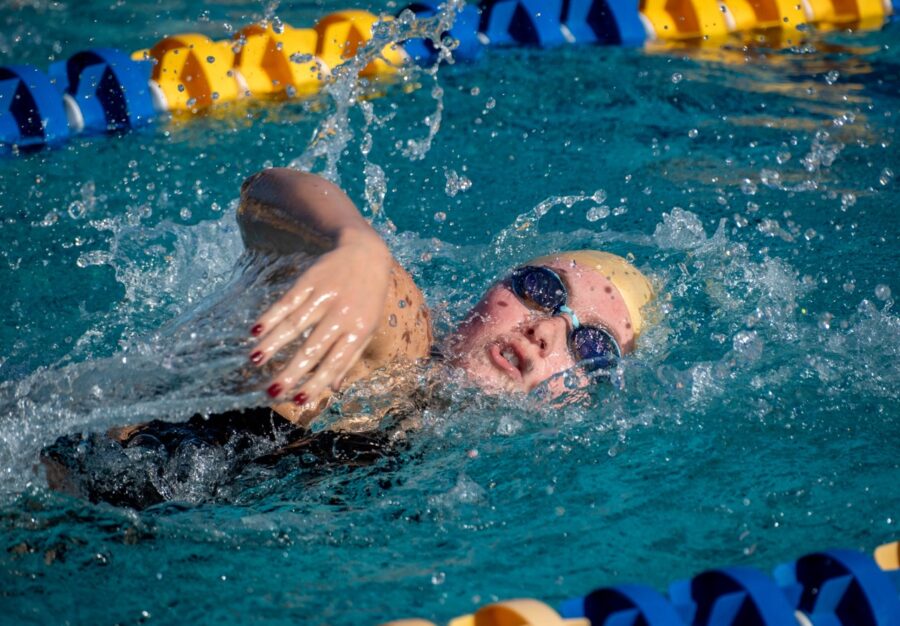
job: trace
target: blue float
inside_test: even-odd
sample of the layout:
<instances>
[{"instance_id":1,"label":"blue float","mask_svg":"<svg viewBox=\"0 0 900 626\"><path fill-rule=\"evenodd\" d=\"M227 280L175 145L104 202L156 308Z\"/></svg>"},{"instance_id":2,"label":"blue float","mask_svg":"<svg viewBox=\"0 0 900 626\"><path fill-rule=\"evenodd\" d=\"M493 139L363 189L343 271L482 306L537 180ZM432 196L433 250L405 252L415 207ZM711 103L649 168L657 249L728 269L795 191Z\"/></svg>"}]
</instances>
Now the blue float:
<instances>
[{"instance_id":1,"label":"blue float","mask_svg":"<svg viewBox=\"0 0 900 626\"><path fill-rule=\"evenodd\" d=\"M15 65L0 68L0 152L10 152L15 145L23 148L59 142L68 137L69 131L66 115L60 96L46 75L33 66Z\"/></svg>"},{"instance_id":2,"label":"blue float","mask_svg":"<svg viewBox=\"0 0 900 626\"><path fill-rule=\"evenodd\" d=\"M797 626L793 608L778 585L771 579L760 571L748 568L725 568L704 572L689 581L680 581L670 585L669 596L685 622L694 626Z\"/></svg>"},{"instance_id":3,"label":"blue float","mask_svg":"<svg viewBox=\"0 0 900 626\"><path fill-rule=\"evenodd\" d=\"M900 597L889 576L868 556L849 550L829 550L807 555L790 564L779 566L775 571L775 576L796 608L808 615L814 624L825 624L829 626L900 626Z\"/></svg>"},{"instance_id":4,"label":"blue float","mask_svg":"<svg viewBox=\"0 0 900 626\"><path fill-rule=\"evenodd\" d=\"M483 47L478 37L478 30L480 18L480 11L471 5L466 5L457 15L452 28L441 36L448 34L459 42L452 55L458 60L472 61L477 59L480 55ZM431 41L420 39L411 39L403 43L405 51L420 65L430 65L437 59L437 52ZM437 12L437 3L427 1L414 3L406 7L418 17L428 18L434 16Z\"/></svg>"},{"instance_id":5,"label":"blue float","mask_svg":"<svg viewBox=\"0 0 900 626\"><path fill-rule=\"evenodd\" d=\"M641 585L621 585L613 587L603 588L591 592L587 596L566 601L560 607L560 615L565 618L587 618L593 626L683 626L684 623L671 603L659 593L651 588Z\"/></svg>"},{"instance_id":6,"label":"blue float","mask_svg":"<svg viewBox=\"0 0 900 626\"><path fill-rule=\"evenodd\" d=\"M70 96L77 107L85 130L100 132L111 130L134 128L150 123L156 114L148 84L152 70L151 63L135 61L121 51L107 48L97 48L77 53L67 60L52 64L49 70L58 90Z\"/></svg>"},{"instance_id":7,"label":"blue float","mask_svg":"<svg viewBox=\"0 0 900 626\"><path fill-rule=\"evenodd\" d=\"M562 22L569 32L575 42L581 43L620 44L628 46L640 46L646 41L646 32L639 16L639 0L565 0Z\"/></svg>"},{"instance_id":8,"label":"blue float","mask_svg":"<svg viewBox=\"0 0 900 626\"><path fill-rule=\"evenodd\" d=\"M562 15L563 0L500 0L487 4L482 10L480 30L486 35L492 45L535 45L543 47L549 47L568 43L562 32L560 19Z\"/></svg>"}]
</instances>

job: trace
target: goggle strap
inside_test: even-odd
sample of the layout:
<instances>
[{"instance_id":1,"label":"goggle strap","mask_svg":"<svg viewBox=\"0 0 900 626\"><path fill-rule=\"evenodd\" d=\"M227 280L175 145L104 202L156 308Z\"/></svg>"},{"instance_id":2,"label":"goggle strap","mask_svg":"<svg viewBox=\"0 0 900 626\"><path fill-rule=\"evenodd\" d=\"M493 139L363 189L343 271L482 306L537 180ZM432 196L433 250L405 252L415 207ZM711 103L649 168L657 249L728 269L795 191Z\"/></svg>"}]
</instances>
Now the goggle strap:
<instances>
[{"instance_id":1,"label":"goggle strap","mask_svg":"<svg viewBox=\"0 0 900 626\"><path fill-rule=\"evenodd\" d=\"M575 312L571 308L564 304L559 306L556 314L563 313L569 316L572 322L573 330L580 328L580 323Z\"/></svg>"}]
</instances>

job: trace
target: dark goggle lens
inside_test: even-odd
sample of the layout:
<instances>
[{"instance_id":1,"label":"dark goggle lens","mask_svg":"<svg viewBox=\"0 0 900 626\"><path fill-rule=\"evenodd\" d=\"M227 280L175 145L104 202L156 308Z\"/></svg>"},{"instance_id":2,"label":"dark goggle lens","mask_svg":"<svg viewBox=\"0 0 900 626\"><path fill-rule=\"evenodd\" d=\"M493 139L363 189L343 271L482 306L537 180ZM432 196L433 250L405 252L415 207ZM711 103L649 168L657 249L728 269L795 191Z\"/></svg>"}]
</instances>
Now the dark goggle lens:
<instances>
[{"instance_id":1,"label":"dark goggle lens","mask_svg":"<svg viewBox=\"0 0 900 626\"><path fill-rule=\"evenodd\" d=\"M601 369L607 369L614 366L621 355L617 344L608 332L600 328L588 326L581 326L573 331L571 338L571 348L578 362L582 362L589 371Z\"/></svg>"},{"instance_id":2,"label":"dark goggle lens","mask_svg":"<svg viewBox=\"0 0 900 626\"><path fill-rule=\"evenodd\" d=\"M567 296L565 288L560 279L556 274L547 268L531 266L515 269L511 278L511 287L514 293L521 299L549 312L555 312L565 304Z\"/></svg>"}]
</instances>

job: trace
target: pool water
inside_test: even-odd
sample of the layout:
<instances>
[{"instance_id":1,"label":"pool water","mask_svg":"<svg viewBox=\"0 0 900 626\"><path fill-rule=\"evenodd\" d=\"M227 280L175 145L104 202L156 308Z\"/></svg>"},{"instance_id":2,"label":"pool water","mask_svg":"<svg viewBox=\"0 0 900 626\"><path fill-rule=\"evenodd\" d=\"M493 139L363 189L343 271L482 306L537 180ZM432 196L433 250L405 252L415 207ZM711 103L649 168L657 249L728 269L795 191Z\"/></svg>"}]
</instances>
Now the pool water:
<instances>
[{"instance_id":1,"label":"pool water","mask_svg":"<svg viewBox=\"0 0 900 626\"><path fill-rule=\"evenodd\" d=\"M740 564L766 568L814 549L842 546L867 550L898 535L900 508L900 319L894 309L900 251L900 159L896 146L900 100L900 33L896 21L874 32L813 34L802 48L728 47L628 49L604 47L488 50L480 62L419 73L369 99L237 104L119 136L79 137L59 148L0 161L0 280L6 305L0 313L0 612L8 623L240 623L359 625L410 615L445 621L496 599L531 596L553 603L614 582L639 581L658 587L716 565ZM242 178L268 165L310 164L320 172L329 162L310 158L309 139L330 118L352 134L345 146L322 134L339 181L371 216L429 297L438 335L446 335L486 286L518 262L545 250L593 246L632 256L660 293L638 351L624 361L613 382L550 405L536 396L502 399L449 388L450 407L429 410L405 464L303 480L298 472L249 472L222 483L219 458L197 456L171 502L141 512L84 502L48 490L37 453L60 435L263 402L260 378L244 382L248 322L273 298L255 261L243 257L233 209ZM300 27L347 5L335 2L263 4L237 0L225 4L25 2L0 7L0 62L45 65L94 44L137 50L170 33L198 30L216 38L268 14ZM389 2L364 8L397 11Z\"/></svg>"}]
</instances>

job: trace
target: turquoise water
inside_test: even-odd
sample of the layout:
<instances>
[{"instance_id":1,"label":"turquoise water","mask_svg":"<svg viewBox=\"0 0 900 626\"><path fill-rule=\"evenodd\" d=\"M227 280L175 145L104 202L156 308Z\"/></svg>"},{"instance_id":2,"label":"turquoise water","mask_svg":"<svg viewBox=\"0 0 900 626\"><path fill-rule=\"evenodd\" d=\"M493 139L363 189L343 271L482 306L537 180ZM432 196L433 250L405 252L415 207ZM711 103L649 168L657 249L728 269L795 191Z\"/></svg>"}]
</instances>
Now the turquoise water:
<instances>
[{"instance_id":1,"label":"turquoise water","mask_svg":"<svg viewBox=\"0 0 900 626\"><path fill-rule=\"evenodd\" d=\"M567 406L547 406L535 398L496 399L453 390L454 408L430 411L406 464L398 469L327 475L310 484L292 473L247 473L223 485L216 474L222 459L197 457L187 479L173 484L174 502L138 513L52 494L36 464L38 450L62 434L261 401L262 395L232 383L247 351L243 335L262 297L253 267L244 261L232 210L242 178L263 167L300 160L314 131L335 109L332 100L226 106L186 122L174 120L118 137L80 137L57 149L0 162L0 279L6 304L0 315L0 612L15 624L236 622L358 625L411 614L443 621L499 598L534 596L553 603L609 582L644 581L657 587L715 565L744 564L768 569L789 557L829 545L868 549L899 534L900 320L894 310L900 245L898 127L898 26L875 32L818 35L802 50L650 51L612 48L489 51L479 63L411 77L418 89L391 88L369 103L380 122L368 123L358 103L349 112L350 140L336 171L360 206L379 194L379 168L385 175L383 209L375 221L424 289L444 335L491 281L522 259L549 249L593 245L634 256L662 293L638 352L623 363L617 382ZM165 33L196 29L217 37L270 11L295 27L309 24L341 3L265 5L232 1L226 5L34 3L0 7L0 62L47 63L95 43L137 50ZM440 128L422 159L408 150L438 124Z\"/></svg>"}]
</instances>

